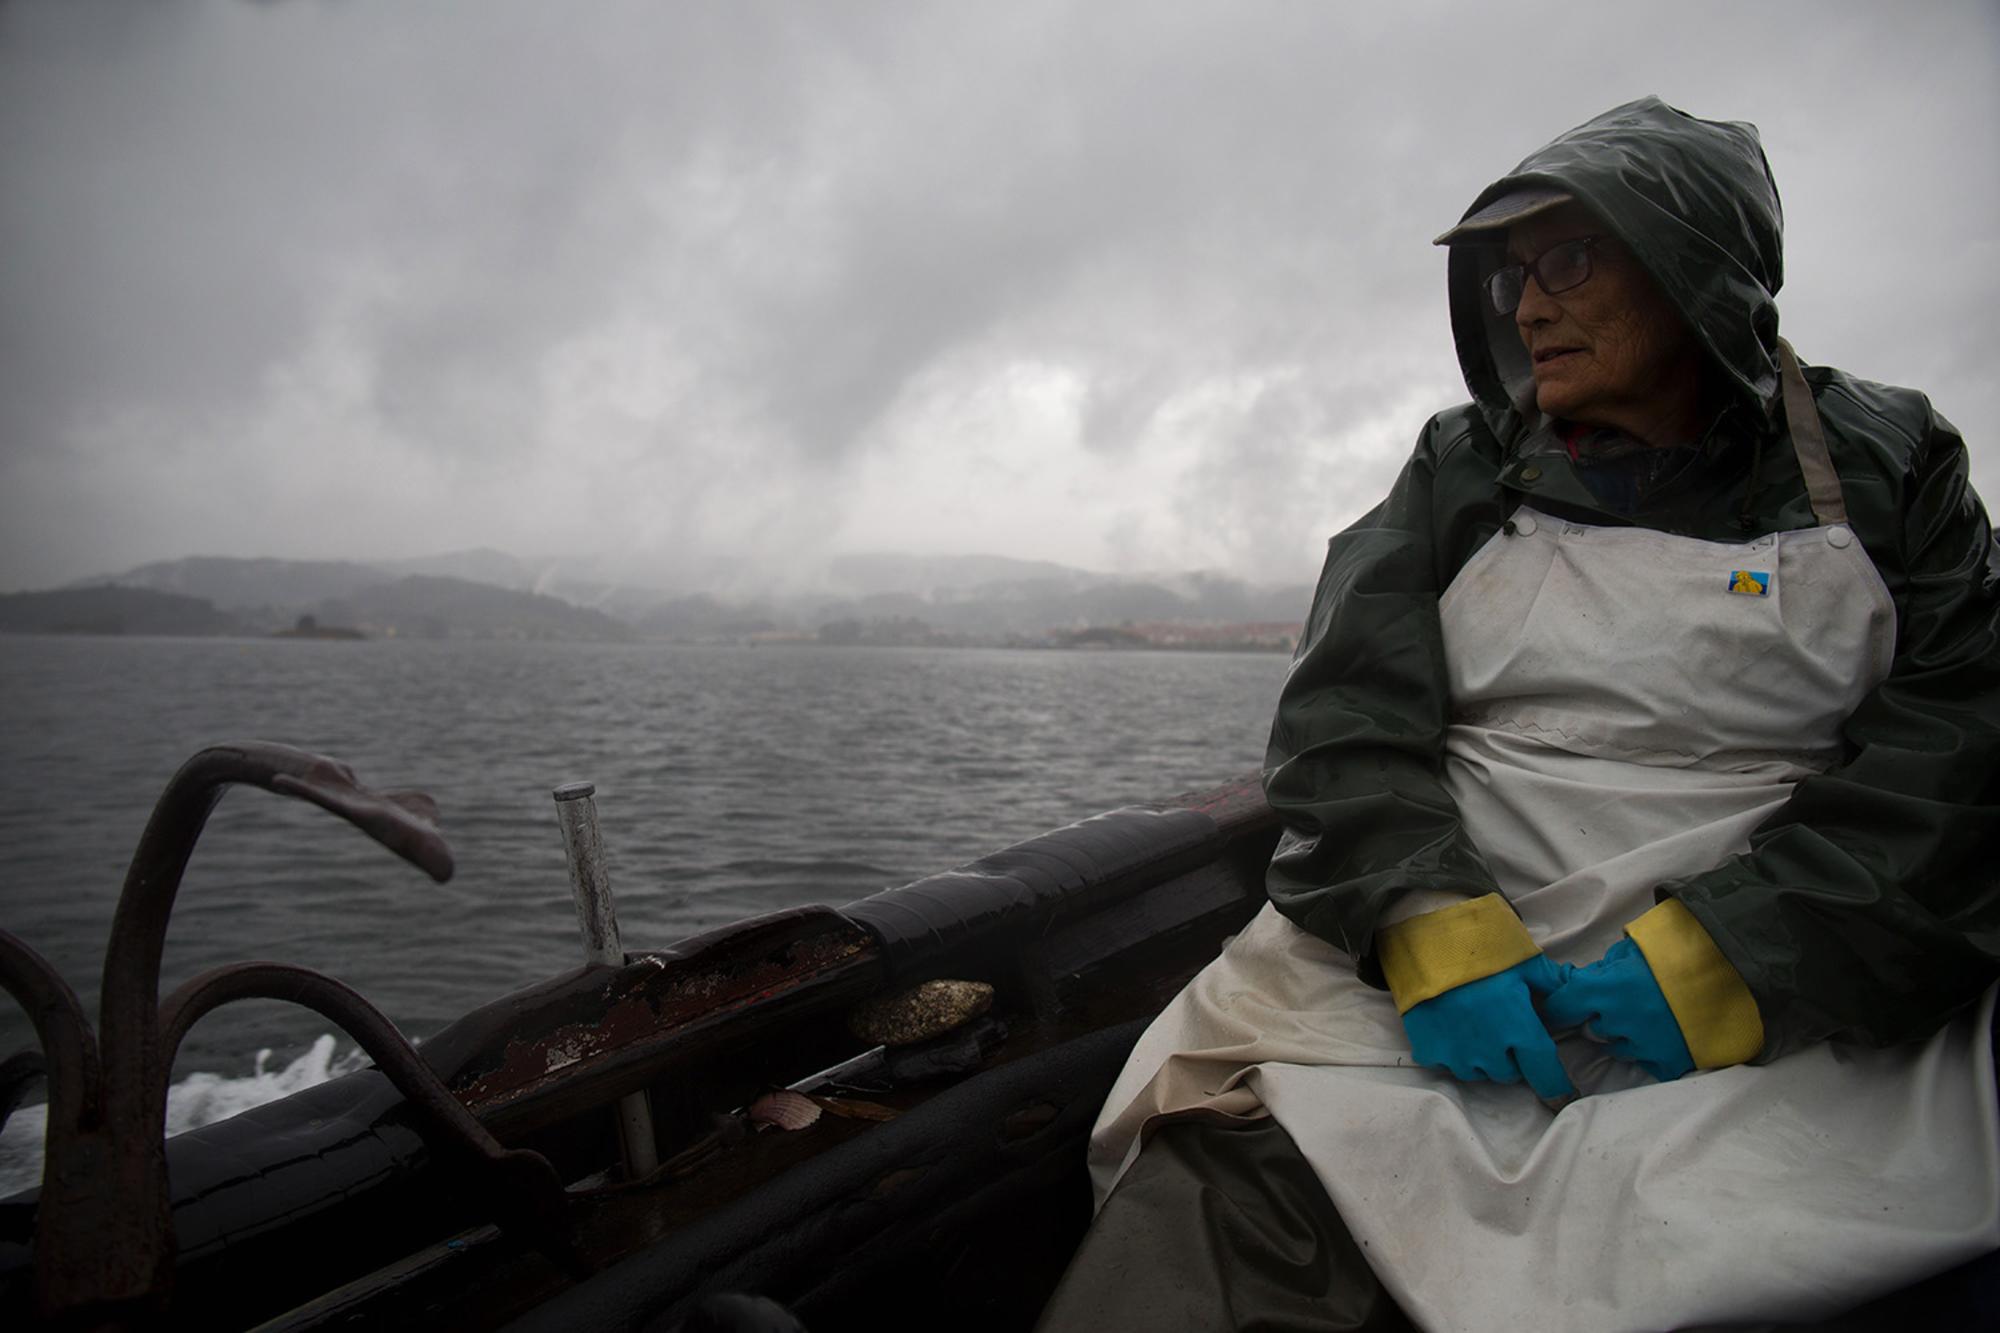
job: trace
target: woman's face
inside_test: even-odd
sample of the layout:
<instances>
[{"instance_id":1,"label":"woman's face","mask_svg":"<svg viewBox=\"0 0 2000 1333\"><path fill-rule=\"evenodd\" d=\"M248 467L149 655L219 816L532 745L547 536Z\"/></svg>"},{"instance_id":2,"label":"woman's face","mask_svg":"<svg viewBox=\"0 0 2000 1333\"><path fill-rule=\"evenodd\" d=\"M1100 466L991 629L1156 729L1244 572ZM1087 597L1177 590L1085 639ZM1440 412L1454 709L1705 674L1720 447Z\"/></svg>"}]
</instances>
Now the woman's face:
<instances>
[{"instance_id":1,"label":"woman's face","mask_svg":"<svg viewBox=\"0 0 2000 1333\"><path fill-rule=\"evenodd\" d=\"M1514 225L1507 236L1510 259L1529 263L1555 244L1589 235L1604 237L1591 250L1591 276L1579 285L1551 297L1529 276L1515 315L1518 332L1531 360L1540 410L1577 423L1615 428L1654 445L1685 442L1698 426L1700 352L1684 320L1634 257L1581 205L1569 204Z\"/></svg>"}]
</instances>

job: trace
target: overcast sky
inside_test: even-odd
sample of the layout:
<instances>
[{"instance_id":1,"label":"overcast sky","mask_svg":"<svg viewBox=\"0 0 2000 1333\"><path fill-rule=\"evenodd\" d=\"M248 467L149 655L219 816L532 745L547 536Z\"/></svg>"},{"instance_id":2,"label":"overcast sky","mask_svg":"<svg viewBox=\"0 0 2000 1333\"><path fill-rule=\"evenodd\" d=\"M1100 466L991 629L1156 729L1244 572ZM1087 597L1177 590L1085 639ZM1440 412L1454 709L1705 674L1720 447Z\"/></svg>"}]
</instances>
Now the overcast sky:
<instances>
[{"instance_id":1,"label":"overcast sky","mask_svg":"<svg viewBox=\"0 0 2000 1333\"><path fill-rule=\"evenodd\" d=\"M1619 102L1652 92L1699 115L1759 123L1787 208L1783 327L1805 359L1924 389L1969 438L1983 491L2000 485L2000 3L1168 3L1163 0L797 3L0 0L0 590L35 587L181 555L394 558L478 546L591 561L669 585L771 570L808 580L829 551L994 552L1120 572L1214 568L1265 581L1309 581L1326 537L1380 496L1429 413L1465 397L1447 329L1443 253L1429 244L1483 185L1553 135Z\"/></svg>"}]
</instances>

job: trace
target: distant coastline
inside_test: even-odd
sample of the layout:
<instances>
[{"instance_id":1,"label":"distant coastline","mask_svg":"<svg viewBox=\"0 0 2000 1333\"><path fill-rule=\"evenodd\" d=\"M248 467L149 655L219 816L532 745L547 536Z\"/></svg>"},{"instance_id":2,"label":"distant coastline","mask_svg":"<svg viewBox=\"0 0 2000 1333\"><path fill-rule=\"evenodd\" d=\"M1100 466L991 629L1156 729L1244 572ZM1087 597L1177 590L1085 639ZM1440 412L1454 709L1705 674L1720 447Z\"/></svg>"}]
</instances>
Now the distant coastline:
<instances>
[{"instance_id":1,"label":"distant coastline","mask_svg":"<svg viewBox=\"0 0 2000 1333\"><path fill-rule=\"evenodd\" d=\"M996 557L842 557L833 563L819 589L727 596L593 582L566 574L554 562L526 563L499 552L479 551L377 565L358 562L200 557L148 565L65 588L0 595L0 633L272 638L346 642L396 639L667 643L710 645L1047 649L1060 651L1291 652L1310 589L1260 586L1202 572L1139 579Z\"/></svg>"},{"instance_id":2,"label":"distant coastline","mask_svg":"<svg viewBox=\"0 0 2000 1333\"><path fill-rule=\"evenodd\" d=\"M104 586L0 595L0 633L83 635L162 635L184 637L211 637L241 632L240 623L205 599L130 587Z\"/></svg>"}]
</instances>

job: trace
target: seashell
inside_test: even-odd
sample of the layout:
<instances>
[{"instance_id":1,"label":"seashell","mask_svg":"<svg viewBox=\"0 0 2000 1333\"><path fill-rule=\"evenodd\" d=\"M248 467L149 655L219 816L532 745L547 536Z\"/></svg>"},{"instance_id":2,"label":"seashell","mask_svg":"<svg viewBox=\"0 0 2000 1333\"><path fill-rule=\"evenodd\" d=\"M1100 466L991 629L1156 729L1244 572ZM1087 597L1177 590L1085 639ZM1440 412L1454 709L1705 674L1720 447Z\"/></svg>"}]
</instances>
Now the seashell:
<instances>
[{"instance_id":1,"label":"seashell","mask_svg":"<svg viewBox=\"0 0 2000 1333\"><path fill-rule=\"evenodd\" d=\"M866 1001L849 1013L848 1029L864 1042L889 1046L910 1045L937 1037L985 1013L992 1005L995 989L987 983L962 980L931 980L899 993Z\"/></svg>"},{"instance_id":2,"label":"seashell","mask_svg":"<svg viewBox=\"0 0 2000 1333\"><path fill-rule=\"evenodd\" d=\"M821 1107L811 1098L791 1090L776 1090L762 1095L755 1099L747 1109L747 1116L753 1123L773 1124L789 1132L808 1128L821 1117Z\"/></svg>"}]
</instances>

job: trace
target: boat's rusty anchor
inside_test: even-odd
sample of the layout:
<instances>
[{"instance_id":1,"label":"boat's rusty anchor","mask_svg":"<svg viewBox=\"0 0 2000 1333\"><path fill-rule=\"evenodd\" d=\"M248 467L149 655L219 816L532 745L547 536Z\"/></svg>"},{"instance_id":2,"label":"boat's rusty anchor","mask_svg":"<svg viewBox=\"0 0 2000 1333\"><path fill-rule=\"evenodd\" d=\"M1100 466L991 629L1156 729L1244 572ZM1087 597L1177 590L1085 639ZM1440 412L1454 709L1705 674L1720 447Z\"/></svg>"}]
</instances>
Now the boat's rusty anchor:
<instances>
[{"instance_id":1,"label":"boat's rusty anchor","mask_svg":"<svg viewBox=\"0 0 2000 1333\"><path fill-rule=\"evenodd\" d=\"M206 748L171 778L144 830L124 882L105 954L99 1031L94 1035L75 993L36 951L0 930L0 981L35 1024L44 1058L12 1064L12 1092L40 1066L48 1079L49 1107L42 1188L35 1219L36 1301L43 1318L72 1327L144 1322L162 1310L171 1291L175 1253L164 1139L165 1102L175 1051L194 1022L220 1004L248 997L298 1002L336 1023L354 1038L409 1103L428 1147L469 1174L502 1227L529 1241L575 1276L585 1268L569 1226L560 1179L540 1154L503 1148L448 1089L395 1026L356 992L312 970L276 963L248 963L213 969L187 982L160 1004L157 987L166 927L187 861L211 811L231 784L246 783L311 802L341 817L442 883L453 873L451 853L435 826L436 804L421 792L371 793L338 761L280 744L248 743Z\"/></svg>"}]
</instances>

